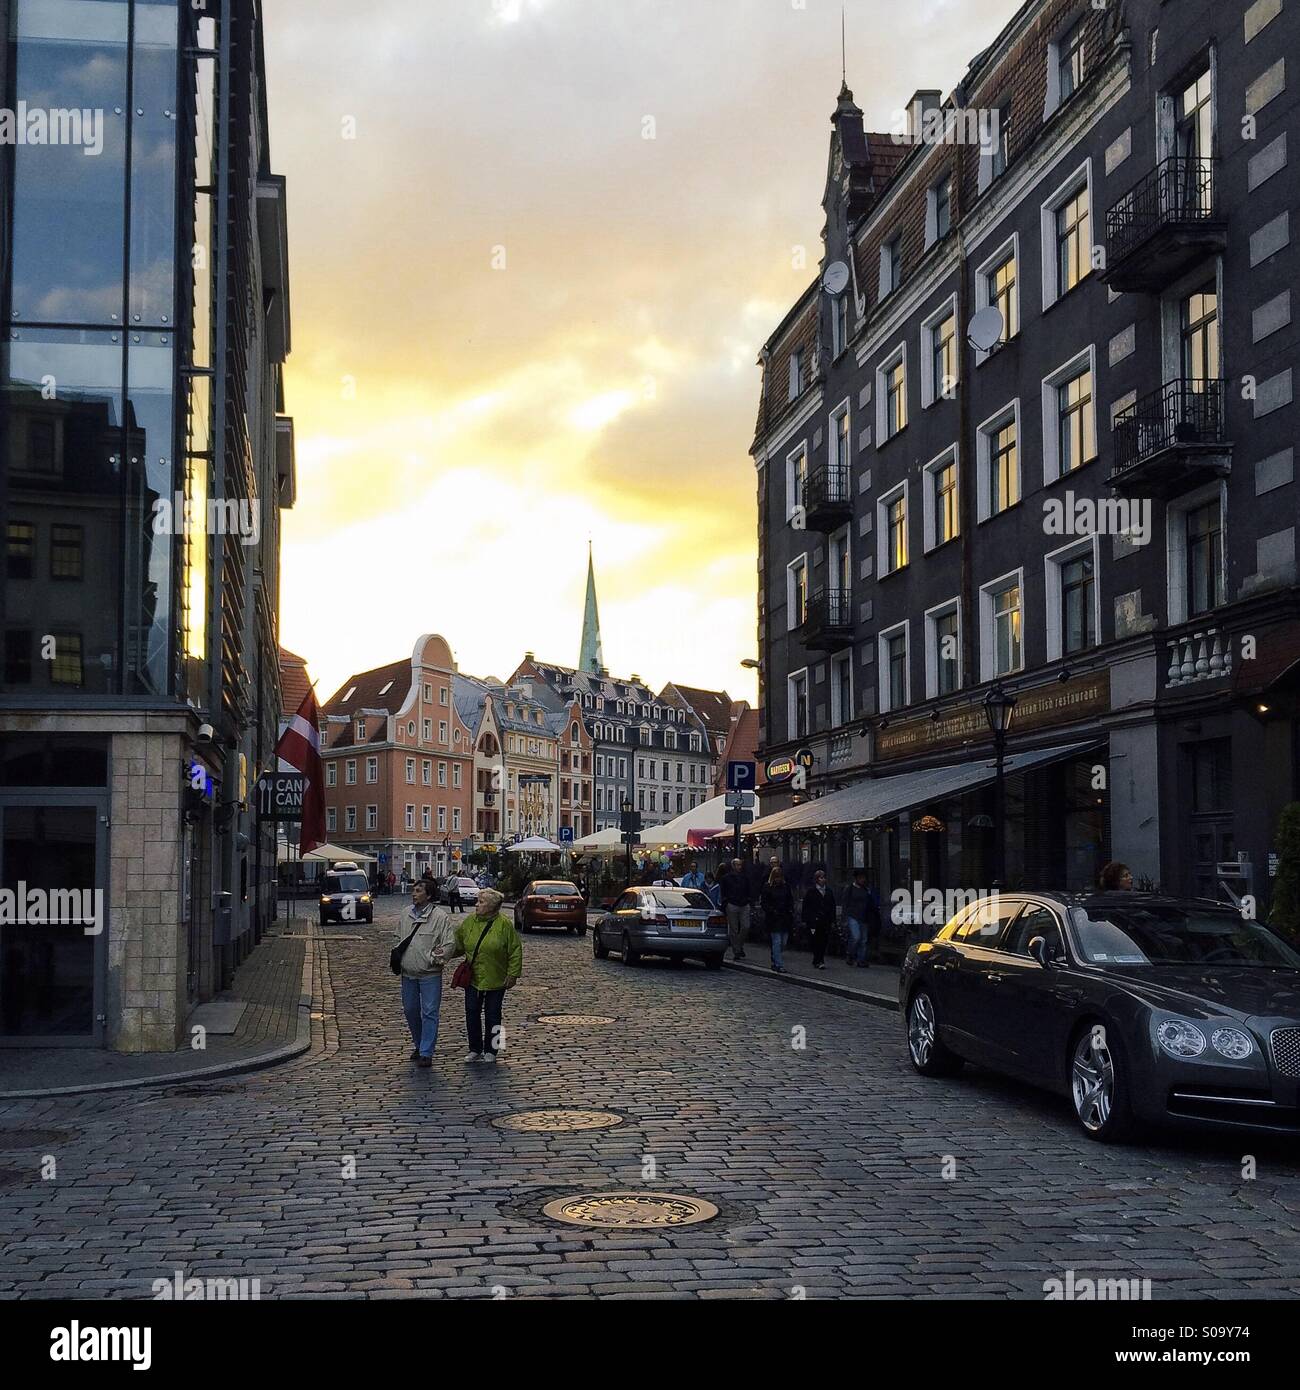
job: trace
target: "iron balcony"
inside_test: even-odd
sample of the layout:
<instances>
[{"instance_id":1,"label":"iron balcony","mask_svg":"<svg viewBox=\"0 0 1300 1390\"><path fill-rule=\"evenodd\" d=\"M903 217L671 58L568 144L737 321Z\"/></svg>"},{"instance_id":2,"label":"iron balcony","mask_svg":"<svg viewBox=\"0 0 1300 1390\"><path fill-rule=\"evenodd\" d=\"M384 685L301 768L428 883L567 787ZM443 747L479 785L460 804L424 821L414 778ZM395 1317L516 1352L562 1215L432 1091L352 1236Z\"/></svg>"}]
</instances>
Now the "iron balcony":
<instances>
[{"instance_id":1,"label":"iron balcony","mask_svg":"<svg viewBox=\"0 0 1300 1390\"><path fill-rule=\"evenodd\" d=\"M831 589L819 589L813 593L808 603L805 619L799 631L805 647L812 649L831 650L843 647L852 640L854 628L852 613L852 595L849 590Z\"/></svg>"},{"instance_id":2,"label":"iron balcony","mask_svg":"<svg viewBox=\"0 0 1300 1390\"><path fill-rule=\"evenodd\" d=\"M829 532L848 522L852 515L852 504L850 492L850 471L848 466L827 464L817 468L808 475L804 491L804 502L806 529L819 532Z\"/></svg>"},{"instance_id":3,"label":"iron balcony","mask_svg":"<svg viewBox=\"0 0 1300 1390\"><path fill-rule=\"evenodd\" d=\"M1171 157L1164 160L1106 212L1106 268L1102 278L1114 291L1159 293L1199 261L1225 248L1227 224L1216 216L1214 160L1202 158Z\"/></svg>"},{"instance_id":4,"label":"iron balcony","mask_svg":"<svg viewBox=\"0 0 1300 1390\"><path fill-rule=\"evenodd\" d=\"M1221 379L1177 379L1166 383L1156 391L1140 399L1116 417L1113 428L1114 462L1107 483L1121 492L1131 491L1167 498L1230 472L1232 446L1225 437L1225 384Z\"/></svg>"}]
</instances>

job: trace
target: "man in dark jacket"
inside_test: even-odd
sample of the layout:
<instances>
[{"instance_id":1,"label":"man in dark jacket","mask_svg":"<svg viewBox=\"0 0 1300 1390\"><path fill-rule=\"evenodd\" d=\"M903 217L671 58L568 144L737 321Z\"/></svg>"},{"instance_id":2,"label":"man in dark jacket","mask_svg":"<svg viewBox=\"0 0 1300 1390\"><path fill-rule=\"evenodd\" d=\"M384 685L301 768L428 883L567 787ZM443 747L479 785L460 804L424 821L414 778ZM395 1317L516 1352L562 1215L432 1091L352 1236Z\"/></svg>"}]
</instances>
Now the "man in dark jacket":
<instances>
[{"instance_id":1,"label":"man in dark jacket","mask_svg":"<svg viewBox=\"0 0 1300 1390\"><path fill-rule=\"evenodd\" d=\"M720 897L722 909L726 915L729 939L734 959L745 959L744 944L748 935L751 907L751 890L742 859L733 859L729 868L720 879Z\"/></svg>"},{"instance_id":2,"label":"man in dark jacket","mask_svg":"<svg viewBox=\"0 0 1300 1390\"><path fill-rule=\"evenodd\" d=\"M836 905L834 896L827 884L825 871L819 869L815 875L813 886L805 894L802 905L802 920L812 940L814 968L825 969L824 959L830 932L836 921Z\"/></svg>"},{"instance_id":3,"label":"man in dark jacket","mask_svg":"<svg viewBox=\"0 0 1300 1390\"><path fill-rule=\"evenodd\" d=\"M848 965L865 967L868 963L869 947L871 937L883 929L876 897L868 886L865 869L856 869L853 884L846 892L843 903L844 923L849 940L846 946L846 958Z\"/></svg>"}]
</instances>

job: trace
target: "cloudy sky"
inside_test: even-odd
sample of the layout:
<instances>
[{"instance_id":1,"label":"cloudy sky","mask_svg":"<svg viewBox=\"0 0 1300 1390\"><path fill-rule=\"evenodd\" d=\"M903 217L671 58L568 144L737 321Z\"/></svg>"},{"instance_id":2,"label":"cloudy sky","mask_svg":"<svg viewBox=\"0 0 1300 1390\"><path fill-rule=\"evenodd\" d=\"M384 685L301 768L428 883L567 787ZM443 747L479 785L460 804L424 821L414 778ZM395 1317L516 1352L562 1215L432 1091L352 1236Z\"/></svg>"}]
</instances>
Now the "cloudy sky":
<instances>
[{"instance_id":1,"label":"cloudy sky","mask_svg":"<svg viewBox=\"0 0 1300 1390\"><path fill-rule=\"evenodd\" d=\"M576 664L589 537L594 547L606 665L658 685L672 679L754 698L753 677L738 662L756 653L755 474L748 454L758 398L757 349L814 272L793 267L795 247L816 267L830 114L840 82L839 0L349 0L275 0L266 15L273 166L288 177L294 341L287 388L297 430L298 500L285 525L282 642L306 657L325 697L351 672L406 656L421 631L441 631L466 672L507 676L524 654ZM1018 7L1016 0L846 0L848 79L871 128L886 130L917 87L950 88Z\"/></svg>"}]
</instances>

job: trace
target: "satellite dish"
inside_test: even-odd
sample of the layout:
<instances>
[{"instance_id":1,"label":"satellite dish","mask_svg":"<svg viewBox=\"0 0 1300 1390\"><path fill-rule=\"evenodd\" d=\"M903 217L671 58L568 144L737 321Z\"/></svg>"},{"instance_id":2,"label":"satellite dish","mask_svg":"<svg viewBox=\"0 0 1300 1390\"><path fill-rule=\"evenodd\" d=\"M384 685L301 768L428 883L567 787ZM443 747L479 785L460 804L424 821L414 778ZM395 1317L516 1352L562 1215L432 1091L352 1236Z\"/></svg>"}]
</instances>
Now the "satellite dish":
<instances>
[{"instance_id":1,"label":"satellite dish","mask_svg":"<svg viewBox=\"0 0 1300 1390\"><path fill-rule=\"evenodd\" d=\"M842 260L832 261L826 268L822 278L823 289L832 296L839 295L848 285L850 278L850 272L848 267Z\"/></svg>"},{"instance_id":2,"label":"satellite dish","mask_svg":"<svg viewBox=\"0 0 1300 1390\"><path fill-rule=\"evenodd\" d=\"M972 317L968 326L968 341L981 352L989 353L1003 344L1004 321L1000 310L995 306L988 306L976 312Z\"/></svg>"}]
</instances>

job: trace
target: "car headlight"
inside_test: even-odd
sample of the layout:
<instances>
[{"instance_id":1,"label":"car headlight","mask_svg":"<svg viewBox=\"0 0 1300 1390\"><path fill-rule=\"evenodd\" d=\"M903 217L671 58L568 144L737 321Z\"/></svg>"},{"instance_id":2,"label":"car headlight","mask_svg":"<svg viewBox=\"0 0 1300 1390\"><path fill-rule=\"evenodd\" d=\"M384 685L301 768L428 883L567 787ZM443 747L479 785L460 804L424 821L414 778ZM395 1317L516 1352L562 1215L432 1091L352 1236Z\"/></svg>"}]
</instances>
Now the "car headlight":
<instances>
[{"instance_id":1,"label":"car headlight","mask_svg":"<svg viewBox=\"0 0 1300 1390\"><path fill-rule=\"evenodd\" d=\"M1236 1028L1227 1027L1216 1029L1210 1038L1213 1049L1229 1060L1243 1060L1251 1055L1254 1050L1254 1043L1249 1035Z\"/></svg>"},{"instance_id":2,"label":"car headlight","mask_svg":"<svg viewBox=\"0 0 1300 1390\"><path fill-rule=\"evenodd\" d=\"M1189 1059L1197 1057L1206 1049L1206 1039L1202 1031L1190 1022L1179 1019L1169 1018L1158 1024L1156 1031L1157 1042L1165 1052L1178 1059Z\"/></svg>"}]
</instances>

